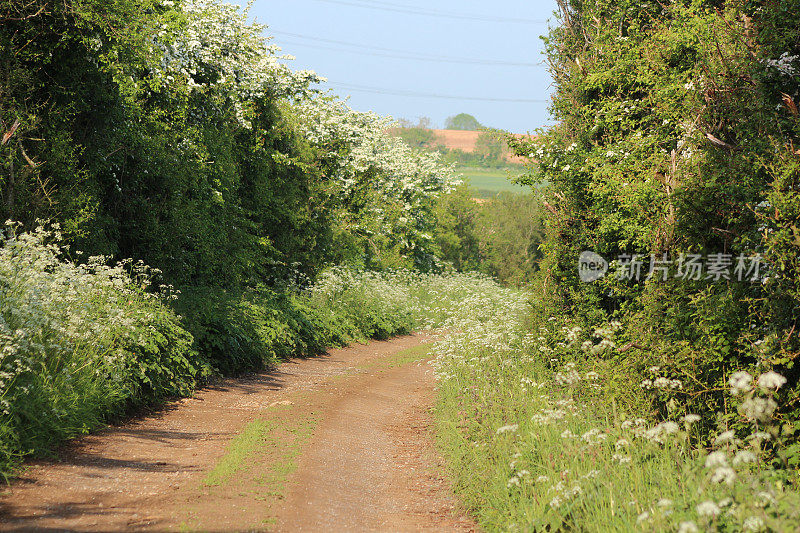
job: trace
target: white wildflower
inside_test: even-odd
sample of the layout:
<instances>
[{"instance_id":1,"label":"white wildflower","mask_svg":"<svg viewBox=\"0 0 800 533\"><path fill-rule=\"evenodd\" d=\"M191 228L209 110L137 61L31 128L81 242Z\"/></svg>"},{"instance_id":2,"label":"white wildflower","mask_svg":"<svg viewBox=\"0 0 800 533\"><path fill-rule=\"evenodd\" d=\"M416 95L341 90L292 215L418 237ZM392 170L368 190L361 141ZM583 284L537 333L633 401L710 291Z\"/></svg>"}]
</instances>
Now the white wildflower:
<instances>
[{"instance_id":1,"label":"white wildflower","mask_svg":"<svg viewBox=\"0 0 800 533\"><path fill-rule=\"evenodd\" d=\"M732 461L733 466L737 466L749 463L755 463L757 460L757 456L752 451L746 450L741 450L737 452Z\"/></svg>"},{"instance_id":2,"label":"white wildflower","mask_svg":"<svg viewBox=\"0 0 800 533\"><path fill-rule=\"evenodd\" d=\"M771 435L766 432L760 431L752 434L748 437L747 438L748 440L757 441L765 440L766 441L771 440Z\"/></svg>"},{"instance_id":3,"label":"white wildflower","mask_svg":"<svg viewBox=\"0 0 800 533\"><path fill-rule=\"evenodd\" d=\"M734 470L729 467L720 467L715 470L710 478L712 482L717 483L724 483L728 485L732 485L736 478L736 474Z\"/></svg>"},{"instance_id":4,"label":"white wildflower","mask_svg":"<svg viewBox=\"0 0 800 533\"><path fill-rule=\"evenodd\" d=\"M749 398L744 401L740 407L740 410L745 417L751 420L762 422L766 422L770 420L777 406L776 402L769 398Z\"/></svg>"},{"instance_id":5,"label":"white wildflower","mask_svg":"<svg viewBox=\"0 0 800 533\"><path fill-rule=\"evenodd\" d=\"M631 463L632 458L628 455L619 453L615 453L612 455L612 459L620 464L627 464Z\"/></svg>"},{"instance_id":6,"label":"white wildflower","mask_svg":"<svg viewBox=\"0 0 800 533\"><path fill-rule=\"evenodd\" d=\"M760 517L754 516L750 516L744 520L742 527L744 531L752 532L756 532L761 531L765 529L765 525L764 521Z\"/></svg>"},{"instance_id":7,"label":"white wildflower","mask_svg":"<svg viewBox=\"0 0 800 533\"><path fill-rule=\"evenodd\" d=\"M518 431L519 425L520 424L513 424L509 425L503 426L496 430L496 434L500 434L510 432L512 433Z\"/></svg>"},{"instance_id":8,"label":"white wildflower","mask_svg":"<svg viewBox=\"0 0 800 533\"><path fill-rule=\"evenodd\" d=\"M769 505L777 503L773 495L764 491L762 491L757 494L757 498L756 505L760 507L766 507Z\"/></svg>"},{"instance_id":9,"label":"white wildflower","mask_svg":"<svg viewBox=\"0 0 800 533\"><path fill-rule=\"evenodd\" d=\"M699 516L704 517L717 517L721 513L721 509L715 502L711 501L706 501L697 505L695 509Z\"/></svg>"},{"instance_id":10,"label":"white wildflower","mask_svg":"<svg viewBox=\"0 0 800 533\"><path fill-rule=\"evenodd\" d=\"M729 379L730 391L731 395L736 396L751 389L753 377L748 372L744 371L740 371L733 374Z\"/></svg>"},{"instance_id":11,"label":"white wildflower","mask_svg":"<svg viewBox=\"0 0 800 533\"><path fill-rule=\"evenodd\" d=\"M719 446L732 443L735 441L735 433L731 430L727 430L716 437L714 441L714 446Z\"/></svg>"},{"instance_id":12,"label":"white wildflower","mask_svg":"<svg viewBox=\"0 0 800 533\"><path fill-rule=\"evenodd\" d=\"M716 451L709 454L706 458L705 463L705 467L709 469L713 468L722 467L727 467L728 465L727 456L725 452L721 451Z\"/></svg>"},{"instance_id":13,"label":"white wildflower","mask_svg":"<svg viewBox=\"0 0 800 533\"><path fill-rule=\"evenodd\" d=\"M777 390L787 382L786 378L779 374L773 371L769 371L759 376L757 381L760 388L765 391L773 390Z\"/></svg>"},{"instance_id":14,"label":"white wildflower","mask_svg":"<svg viewBox=\"0 0 800 533\"><path fill-rule=\"evenodd\" d=\"M582 476L583 479L593 479L597 477L600 473L599 470L593 469Z\"/></svg>"},{"instance_id":15,"label":"white wildflower","mask_svg":"<svg viewBox=\"0 0 800 533\"><path fill-rule=\"evenodd\" d=\"M688 414L683 417L682 418L683 423L684 422L687 427L701 420L700 416L696 414Z\"/></svg>"}]
</instances>

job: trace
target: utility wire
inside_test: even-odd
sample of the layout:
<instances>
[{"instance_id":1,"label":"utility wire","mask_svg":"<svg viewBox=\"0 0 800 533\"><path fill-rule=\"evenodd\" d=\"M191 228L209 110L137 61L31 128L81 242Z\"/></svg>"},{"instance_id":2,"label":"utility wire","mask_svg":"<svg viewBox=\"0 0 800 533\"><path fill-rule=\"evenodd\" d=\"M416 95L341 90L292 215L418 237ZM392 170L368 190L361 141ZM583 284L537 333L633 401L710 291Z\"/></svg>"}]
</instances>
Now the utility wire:
<instances>
[{"instance_id":1,"label":"utility wire","mask_svg":"<svg viewBox=\"0 0 800 533\"><path fill-rule=\"evenodd\" d=\"M317 0L315 1L384 11L451 19L466 20L485 22L527 24L533 24L540 25L547 24L547 20L540 20L506 17L495 17L462 13L456 13L416 8L384 2L364 3L364 0L359 2L344 0Z\"/></svg>"},{"instance_id":2,"label":"utility wire","mask_svg":"<svg viewBox=\"0 0 800 533\"><path fill-rule=\"evenodd\" d=\"M323 43L327 43L356 48L352 50L322 46L307 43L284 40L280 42L289 44L329 50L340 51L358 54L393 58L444 63L470 64L494 66L537 67L547 66L542 62L538 63L498 60L474 59L416 53L395 49L371 46L343 41L319 38L294 33L277 31L269 29L270 33Z\"/></svg>"},{"instance_id":3,"label":"utility wire","mask_svg":"<svg viewBox=\"0 0 800 533\"><path fill-rule=\"evenodd\" d=\"M463 96L419 92L413 91L382 88L378 87L328 82L328 85L350 91L397 96L401 96L419 98L429 98L455 100L495 102L518 103L549 103L549 100L541 99L524 99L502 98Z\"/></svg>"}]
</instances>

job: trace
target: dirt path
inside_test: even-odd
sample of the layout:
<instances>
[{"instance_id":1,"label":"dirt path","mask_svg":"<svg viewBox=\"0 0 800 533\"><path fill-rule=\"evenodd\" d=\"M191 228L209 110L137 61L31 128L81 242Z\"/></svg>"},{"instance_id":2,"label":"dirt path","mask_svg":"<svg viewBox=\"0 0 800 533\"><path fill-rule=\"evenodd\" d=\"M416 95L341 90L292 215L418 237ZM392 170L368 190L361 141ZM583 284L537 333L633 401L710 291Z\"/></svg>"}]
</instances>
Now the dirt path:
<instances>
[{"instance_id":1,"label":"dirt path","mask_svg":"<svg viewBox=\"0 0 800 533\"><path fill-rule=\"evenodd\" d=\"M89 436L63 450L58 461L32 463L17 481L0 494L0 530L107 531L111 530L258 531L472 531L475 523L457 510L432 443L430 408L433 400L433 377L428 363L427 336L412 336L332 351L327 356L284 363L277 370L238 380L226 380L153 415Z\"/></svg>"}]
</instances>

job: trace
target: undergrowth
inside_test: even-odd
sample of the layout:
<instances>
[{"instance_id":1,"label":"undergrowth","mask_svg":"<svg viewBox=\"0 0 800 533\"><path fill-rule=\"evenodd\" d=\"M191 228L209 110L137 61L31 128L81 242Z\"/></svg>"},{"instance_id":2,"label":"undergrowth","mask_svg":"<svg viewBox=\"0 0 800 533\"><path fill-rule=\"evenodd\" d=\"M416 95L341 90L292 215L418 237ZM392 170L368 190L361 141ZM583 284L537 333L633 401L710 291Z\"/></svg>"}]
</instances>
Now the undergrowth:
<instances>
[{"instance_id":1,"label":"undergrowth","mask_svg":"<svg viewBox=\"0 0 800 533\"><path fill-rule=\"evenodd\" d=\"M764 366L754 374L741 367L726 374L726 406L721 412L696 414L686 409L691 399L682 380L657 364L643 370L641 376L613 358L627 349L619 343L621 323L613 322L587 332L575 325L571 317L536 317L517 297L485 314L480 307L464 306L452 320L452 333L436 345L439 386L438 423L441 448L449 461L458 492L486 530L539 531L793 531L800 522L796 441L792 424L783 419L778 407L793 391L785 390L786 378Z\"/></svg>"},{"instance_id":2,"label":"undergrowth","mask_svg":"<svg viewBox=\"0 0 800 533\"><path fill-rule=\"evenodd\" d=\"M263 286L238 294L194 287L183 294L164 285L153 291L159 271L129 261L108 266L108 258L94 257L78 262L71 259L69 250L61 245L57 227L21 234L12 223L0 238L0 474L8 477L24 457L48 455L58 444L127 415L132 409L158 404L172 397L187 395L214 374L228 375L265 369L290 356L307 356L323 352L326 348L409 333L414 329L439 325L464 296L489 279L467 275L426 275L403 271L381 274L331 267L308 289L287 289L281 292Z\"/></svg>"}]
</instances>

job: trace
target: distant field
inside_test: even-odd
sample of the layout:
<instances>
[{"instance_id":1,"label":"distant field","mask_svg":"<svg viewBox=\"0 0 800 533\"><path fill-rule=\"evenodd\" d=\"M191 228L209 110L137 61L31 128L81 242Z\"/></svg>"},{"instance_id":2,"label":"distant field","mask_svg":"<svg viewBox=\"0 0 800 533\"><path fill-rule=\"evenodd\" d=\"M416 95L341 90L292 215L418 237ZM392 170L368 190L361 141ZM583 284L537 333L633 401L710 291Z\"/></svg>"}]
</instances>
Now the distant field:
<instances>
[{"instance_id":1,"label":"distant field","mask_svg":"<svg viewBox=\"0 0 800 533\"><path fill-rule=\"evenodd\" d=\"M431 130L436 137L436 142L443 145L449 149L458 149L471 154L475 149L476 144L482 132L478 131L452 130L435 129ZM506 147L506 158L510 163L522 164L527 162L527 159L513 156L509 154ZM514 134L519 138L530 138L533 136L520 134Z\"/></svg>"},{"instance_id":2,"label":"distant field","mask_svg":"<svg viewBox=\"0 0 800 533\"><path fill-rule=\"evenodd\" d=\"M519 174L519 170L486 170L477 168L461 167L456 170L464 175L464 181L469 183L470 186L478 191L478 197L483 198L493 197L498 193L502 191L507 191L519 193L530 192L529 188L513 184L509 177Z\"/></svg>"}]
</instances>

